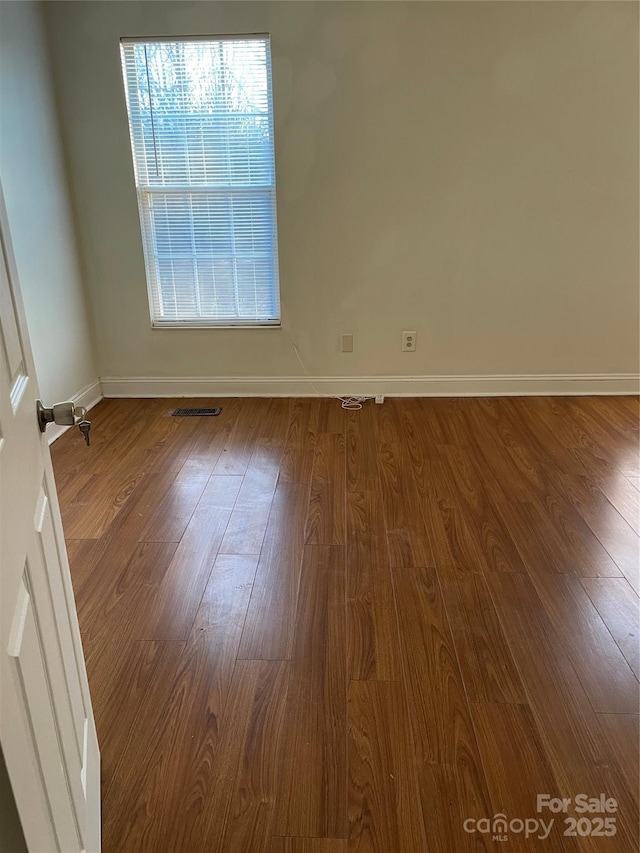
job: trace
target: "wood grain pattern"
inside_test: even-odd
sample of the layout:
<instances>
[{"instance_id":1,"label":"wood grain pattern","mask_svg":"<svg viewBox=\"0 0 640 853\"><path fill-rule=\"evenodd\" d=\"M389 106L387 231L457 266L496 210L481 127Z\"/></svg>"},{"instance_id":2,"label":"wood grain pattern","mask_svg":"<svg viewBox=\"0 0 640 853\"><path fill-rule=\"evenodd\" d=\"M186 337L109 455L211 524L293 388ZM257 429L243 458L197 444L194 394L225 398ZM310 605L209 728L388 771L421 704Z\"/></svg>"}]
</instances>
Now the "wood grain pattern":
<instances>
[{"instance_id":1,"label":"wood grain pattern","mask_svg":"<svg viewBox=\"0 0 640 853\"><path fill-rule=\"evenodd\" d=\"M402 683L365 681L354 681L350 684L348 713L349 723L349 849L359 851L419 853L425 849L424 824L418 793L418 779L413 757L411 729Z\"/></svg>"},{"instance_id":2,"label":"wood grain pattern","mask_svg":"<svg viewBox=\"0 0 640 853\"><path fill-rule=\"evenodd\" d=\"M619 801L615 838L554 836L533 842L511 834L510 849L634 853L638 850L638 732L640 551L638 535L638 400L613 398L394 399L350 413L332 399L224 399L219 418L172 418L174 407L208 405L204 400L107 400L92 410L92 446L87 450L76 430L68 432L51 447L102 755L104 853L348 853L468 852L496 848L490 836L464 831L463 820L503 814L534 818L538 791L566 797L604 793Z\"/></svg>"},{"instance_id":3,"label":"wood grain pattern","mask_svg":"<svg viewBox=\"0 0 640 853\"><path fill-rule=\"evenodd\" d=\"M640 603L625 579L582 578L582 584L636 677L640 681Z\"/></svg>"},{"instance_id":4,"label":"wood grain pattern","mask_svg":"<svg viewBox=\"0 0 640 853\"><path fill-rule=\"evenodd\" d=\"M552 755L560 765L572 763L587 766L603 763L602 746L598 739L595 715L565 648L561 645L530 578L523 575L494 574L486 577L489 588L528 697L529 703L541 729L553 747ZM536 655L531 655L531 647L537 650Z\"/></svg>"},{"instance_id":5,"label":"wood grain pattern","mask_svg":"<svg viewBox=\"0 0 640 853\"><path fill-rule=\"evenodd\" d=\"M423 813L430 815L426 829L427 849L438 844L445 849L466 850L475 846L473 838L463 830L463 820L468 817L480 818L490 815L490 801L462 677L458 666L455 645L449 626L435 569L404 569L394 570L394 578L406 687L411 716L413 735Z\"/></svg>"},{"instance_id":6,"label":"wood grain pattern","mask_svg":"<svg viewBox=\"0 0 640 853\"><path fill-rule=\"evenodd\" d=\"M300 838L286 837L279 836L272 838L268 853L347 853L348 848L346 840L336 839Z\"/></svg>"},{"instance_id":7,"label":"wood grain pattern","mask_svg":"<svg viewBox=\"0 0 640 853\"><path fill-rule=\"evenodd\" d=\"M558 513L557 518L553 519L553 511L531 502L501 504L498 509L509 529L530 575L541 575L549 572L577 574L588 577L616 577L622 575L618 567L597 539L585 525L582 531L583 537L571 525L569 520L565 528L566 517Z\"/></svg>"},{"instance_id":8,"label":"wood grain pattern","mask_svg":"<svg viewBox=\"0 0 640 853\"><path fill-rule=\"evenodd\" d=\"M376 434L375 426L376 418L376 410L365 406L362 410L355 412L348 412L345 431L346 455L346 476L347 490L351 491L374 490L378 488L378 476Z\"/></svg>"},{"instance_id":9,"label":"wood grain pattern","mask_svg":"<svg viewBox=\"0 0 640 853\"><path fill-rule=\"evenodd\" d=\"M344 530L345 518L345 476L345 442L343 434L321 433L318 437L315 447L314 463L308 512L306 541L310 544L344 544L345 538Z\"/></svg>"},{"instance_id":10,"label":"wood grain pattern","mask_svg":"<svg viewBox=\"0 0 640 853\"><path fill-rule=\"evenodd\" d=\"M640 721L637 714L630 715L620 714L601 714L598 718L605 736L617 761L618 766L627 783L629 791L638 791L640 784L638 756L640 749Z\"/></svg>"},{"instance_id":11,"label":"wood grain pattern","mask_svg":"<svg viewBox=\"0 0 640 853\"><path fill-rule=\"evenodd\" d=\"M452 633L455 638L459 664L469 702L518 704L524 702L524 690L487 587L486 582L481 575L444 566L438 569L438 578Z\"/></svg>"},{"instance_id":12,"label":"wood grain pattern","mask_svg":"<svg viewBox=\"0 0 640 853\"><path fill-rule=\"evenodd\" d=\"M239 657L249 659L285 659L290 658L300 574L309 489L308 483L278 485L274 497L261 552L250 604L245 622Z\"/></svg>"},{"instance_id":13,"label":"wood grain pattern","mask_svg":"<svg viewBox=\"0 0 640 853\"><path fill-rule=\"evenodd\" d=\"M95 719L101 750L101 770L103 789L108 788L127 743L128 736L142 705L150 691L151 679L159 672L163 672L164 663L171 651L169 645L143 641L128 644L124 648L119 640L101 640L94 643L84 643L87 671L91 680L92 700L95 706Z\"/></svg>"},{"instance_id":14,"label":"wood grain pattern","mask_svg":"<svg viewBox=\"0 0 640 853\"><path fill-rule=\"evenodd\" d=\"M402 444L383 444L378 447L378 464L391 566L433 566L433 557L423 516L418 491L412 477L406 476L409 470L406 447Z\"/></svg>"},{"instance_id":15,"label":"wood grain pattern","mask_svg":"<svg viewBox=\"0 0 640 853\"><path fill-rule=\"evenodd\" d=\"M155 598L155 619L147 618L148 627L144 632L152 639L185 639L190 631L210 574L243 479L235 476L223 477L212 476L207 485L179 544L170 565L158 587Z\"/></svg>"},{"instance_id":16,"label":"wood grain pattern","mask_svg":"<svg viewBox=\"0 0 640 853\"><path fill-rule=\"evenodd\" d=\"M220 549L222 553L237 554L260 554L277 482L283 448L279 440L259 439L242 482Z\"/></svg>"},{"instance_id":17,"label":"wood grain pattern","mask_svg":"<svg viewBox=\"0 0 640 853\"><path fill-rule=\"evenodd\" d=\"M269 401L264 399L249 399L240 407L238 415L223 445L213 473L219 476L232 475L243 476L253 454L253 450L258 434L261 416L265 413Z\"/></svg>"},{"instance_id":18,"label":"wood grain pattern","mask_svg":"<svg viewBox=\"0 0 640 853\"><path fill-rule=\"evenodd\" d=\"M315 450L315 444L318 433L318 422L320 407L320 400L305 400L292 400L291 416L281 461L279 482L292 483L307 483L311 480Z\"/></svg>"},{"instance_id":19,"label":"wood grain pattern","mask_svg":"<svg viewBox=\"0 0 640 853\"><path fill-rule=\"evenodd\" d=\"M274 835L345 838L346 832L346 775L347 771L346 732L347 677L346 666L346 603L344 549L339 546L306 546L304 551L285 715L281 767L278 790L278 807Z\"/></svg>"},{"instance_id":20,"label":"wood grain pattern","mask_svg":"<svg viewBox=\"0 0 640 853\"><path fill-rule=\"evenodd\" d=\"M347 493L347 526L346 571L348 618L348 670L350 680L401 680L401 669L395 603L386 538L384 534L384 521L381 501L376 491Z\"/></svg>"},{"instance_id":21,"label":"wood grain pattern","mask_svg":"<svg viewBox=\"0 0 640 853\"><path fill-rule=\"evenodd\" d=\"M233 745L238 739L238 734L243 732L244 738L239 753L235 777L229 776L228 783L216 773L215 788L223 792L227 787L231 794L219 846L220 851L232 850L260 852L268 847L268 841L275 815L275 807L278 790L279 759L282 748L284 711L290 665L287 661L237 661L225 723L229 745L223 740L218 751L220 758L234 755ZM252 685L251 702L241 704L236 693L246 689L247 684ZM209 827L219 826L218 811L213 807L209 812Z\"/></svg>"},{"instance_id":22,"label":"wood grain pattern","mask_svg":"<svg viewBox=\"0 0 640 853\"><path fill-rule=\"evenodd\" d=\"M566 653L595 711L606 713L637 713L640 704L639 684L623 655L577 577L570 575L552 575L548 573L533 577L533 584L548 617L558 644ZM591 663L594 657L598 660L599 666L595 669Z\"/></svg>"},{"instance_id":23,"label":"wood grain pattern","mask_svg":"<svg viewBox=\"0 0 640 853\"><path fill-rule=\"evenodd\" d=\"M618 801L616 842L608 849L634 851L637 845L637 795L630 792L623 780L615 753L605 738L598 715L594 711L567 654L558 639L530 580L522 575L493 574L488 580L492 595L521 676L531 710L546 751L547 759L563 795L573 798L578 791L605 790ZM593 837L582 841L585 850L601 850L602 840Z\"/></svg>"},{"instance_id":24,"label":"wood grain pattern","mask_svg":"<svg viewBox=\"0 0 640 853\"><path fill-rule=\"evenodd\" d=\"M614 477L600 479L598 483L600 489L614 507L636 533L640 536L640 495L636 487L622 473Z\"/></svg>"},{"instance_id":25,"label":"wood grain pattern","mask_svg":"<svg viewBox=\"0 0 640 853\"><path fill-rule=\"evenodd\" d=\"M206 792L214 783L216 766L213 761L220 735L220 726L228 698L235 666L243 619L248 603L256 558L224 555L220 557L213 571L191 632L185 643L167 643L168 648L178 656L167 660L168 670L157 669L154 675L163 679L156 692L148 694L131 730L129 744L137 759L123 768L121 760L107 795L115 821L105 823L105 835L112 849L157 849L175 839L176 849L189 849L190 839L209 823ZM117 821L117 810L128 810L128 821ZM146 804L150 798L157 804L158 811L149 810Z\"/></svg>"},{"instance_id":26,"label":"wood grain pattern","mask_svg":"<svg viewBox=\"0 0 640 853\"><path fill-rule=\"evenodd\" d=\"M483 758L489 790L495 813L508 816L517 815L525 819L539 816L537 805L537 793L545 793L552 797L561 797L561 790L555 778L534 718L529 707L525 704L482 703L471 706L480 749ZM534 837L533 841L515 833L509 833L509 848L526 851L538 844L551 851L571 851L579 849L577 840L570 837L563 837L562 832L555 829L543 840Z\"/></svg>"},{"instance_id":27,"label":"wood grain pattern","mask_svg":"<svg viewBox=\"0 0 640 853\"><path fill-rule=\"evenodd\" d=\"M620 572L634 588L636 594L640 595L640 539L600 491L592 481L585 477L560 476L561 487L568 498L572 501L578 512L612 558Z\"/></svg>"}]
</instances>

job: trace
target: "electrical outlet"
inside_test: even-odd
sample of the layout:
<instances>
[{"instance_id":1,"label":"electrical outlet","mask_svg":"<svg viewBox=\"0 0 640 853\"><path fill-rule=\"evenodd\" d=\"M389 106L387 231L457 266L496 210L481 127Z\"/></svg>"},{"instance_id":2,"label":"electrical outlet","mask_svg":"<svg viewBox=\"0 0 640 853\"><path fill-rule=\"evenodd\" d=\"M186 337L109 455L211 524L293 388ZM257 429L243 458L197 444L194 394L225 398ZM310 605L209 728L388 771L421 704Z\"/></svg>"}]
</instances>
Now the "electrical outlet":
<instances>
[{"instance_id":1,"label":"electrical outlet","mask_svg":"<svg viewBox=\"0 0 640 853\"><path fill-rule=\"evenodd\" d=\"M341 339L341 351L344 353L348 353L353 352L354 346L354 334L342 334Z\"/></svg>"},{"instance_id":2,"label":"electrical outlet","mask_svg":"<svg viewBox=\"0 0 640 853\"><path fill-rule=\"evenodd\" d=\"M402 351L408 352L412 352L416 350L417 340L417 335L416 331L403 331L402 336Z\"/></svg>"}]
</instances>

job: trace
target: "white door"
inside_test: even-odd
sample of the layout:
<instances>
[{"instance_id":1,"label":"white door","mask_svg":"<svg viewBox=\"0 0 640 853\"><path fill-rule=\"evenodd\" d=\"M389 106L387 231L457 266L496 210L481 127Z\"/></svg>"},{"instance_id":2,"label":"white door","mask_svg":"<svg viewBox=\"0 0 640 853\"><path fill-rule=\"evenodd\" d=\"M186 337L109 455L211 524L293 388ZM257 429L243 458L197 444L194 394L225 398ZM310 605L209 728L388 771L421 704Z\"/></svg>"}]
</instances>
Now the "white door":
<instances>
[{"instance_id":1,"label":"white door","mask_svg":"<svg viewBox=\"0 0 640 853\"><path fill-rule=\"evenodd\" d=\"M100 850L100 815L99 754L79 630L48 445L37 424L36 403L39 393L10 241L5 205L0 185L0 512L0 741L28 848L31 853L70 853Z\"/></svg>"}]
</instances>

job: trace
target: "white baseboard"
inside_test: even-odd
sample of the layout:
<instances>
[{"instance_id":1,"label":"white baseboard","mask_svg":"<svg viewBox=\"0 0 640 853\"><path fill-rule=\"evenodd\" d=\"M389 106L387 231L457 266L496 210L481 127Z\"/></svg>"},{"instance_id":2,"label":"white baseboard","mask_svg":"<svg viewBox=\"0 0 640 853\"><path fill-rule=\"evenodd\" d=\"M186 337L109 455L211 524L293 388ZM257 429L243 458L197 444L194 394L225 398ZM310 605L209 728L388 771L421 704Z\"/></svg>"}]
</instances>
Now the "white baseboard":
<instances>
[{"instance_id":1,"label":"white baseboard","mask_svg":"<svg viewBox=\"0 0 640 853\"><path fill-rule=\"evenodd\" d=\"M460 396L607 395L627 395L640 393L640 376L632 374L579 374L573 375L413 376L310 377L300 376L260 377L101 377L103 397L148 397L305 397L354 395L369 396Z\"/></svg>"},{"instance_id":2,"label":"white baseboard","mask_svg":"<svg viewBox=\"0 0 640 853\"><path fill-rule=\"evenodd\" d=\"M96 405L103 397L100 379L97 379L87 385L76 394L71 397L71 401L77 406L82 406L88 411ZM67 426L61 426L53 423L48 426L46 433L49 446L71 427Z\"/></svg>"}]
</instances>

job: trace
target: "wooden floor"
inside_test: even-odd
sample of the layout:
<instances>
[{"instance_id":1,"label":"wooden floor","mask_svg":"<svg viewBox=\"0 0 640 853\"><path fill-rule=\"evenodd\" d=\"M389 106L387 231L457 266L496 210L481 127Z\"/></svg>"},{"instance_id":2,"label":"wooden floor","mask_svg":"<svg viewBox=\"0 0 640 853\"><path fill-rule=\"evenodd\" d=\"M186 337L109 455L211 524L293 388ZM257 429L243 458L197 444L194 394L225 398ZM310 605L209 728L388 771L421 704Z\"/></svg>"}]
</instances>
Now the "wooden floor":
<instances>
[{"instance_id":1,"label":"wooden floor","mask_svg":"<svg viewBox=\"0 0 640 853\"><path fill-rule=\"evenodd\" d=\"M638 401L631 398L394 399L347 413L336 400L224 399L219 418L171 418L174 405L204 405L204 400L106 400L92 411L92 444L88 450L75 429L58 440L52 449L102 755L104 853L312 853L513 850L632 852L638 849L639 524ZM536 794L616 798L616 837L565 836L568 814L536 813ZM511 820L556 817L548 839L526 838L516 822L505 845L463 823L499 813Z\"/></svg>"}]
</instances>

